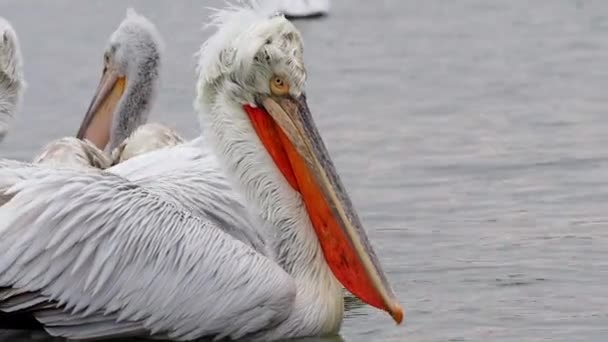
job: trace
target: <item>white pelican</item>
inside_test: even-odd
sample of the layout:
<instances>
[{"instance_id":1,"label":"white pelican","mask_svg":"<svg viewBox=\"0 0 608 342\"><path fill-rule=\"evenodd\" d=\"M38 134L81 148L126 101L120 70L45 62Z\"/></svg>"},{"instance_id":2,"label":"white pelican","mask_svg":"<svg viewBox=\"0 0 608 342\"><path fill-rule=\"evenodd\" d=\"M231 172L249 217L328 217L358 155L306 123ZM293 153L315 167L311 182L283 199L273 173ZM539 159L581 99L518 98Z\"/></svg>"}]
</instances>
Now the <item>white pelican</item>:
<instances>
[{"instance_id":1,"label":"white pelican","mask_svg":"<svg viewBox=\"0 0 608 342\"><path fill-rule=\"evenodd\" d=\"M129 8L125 19L111 37L104 58L104 70L97 90L76 137L90 140L100 149L108 148L114 158L113 163L121 162L141 154L164 147L174 146L184 141L172 128L157 123L145 124L159 88L159 78L164 44L156 27L148 19Z\"/></svg>"},{"instance_id":2,"label":"white pelican","mask_svg":"<svg viewBox=\"0 0 608 342\"><path fill-rule=\"evenodd\" d=\"M173 199L195 216L213 217L219 225L233 227L231 234L249 244L257 250L268 254L269 249L262 244L259 232L252 228L249 216L241 198L231 187L216 165L214 172L200 172L203 167L209 170L211 164L218 164L200 137L186 143L172 128L156 123L149 123L140 126L112 151L109 163L116 166L107 170ZM161 51L160 36L152 23L129 8L126 18L109 41L107 52L109 64L104 70L100 84L82 123L77 137L85 139L108 131L110 119L115 123L128 122L130 118L147 116L155 96L159 81L158 74L162 55L158 52L158 63L153 63L158 67L143 81L137 74L138 64L134 64L132 60L145 59L146 52L136 52L138 46L153 46L153 51ZM119 77L113 85L111 70L121 69L120 65L127 69L124 84L128 84L134 79L132 87L141 87L137 84L144 82L153 90L144 93L133 91L129 92L129 86L123 87ZM84 156L105 154L86 140L90 153L77 155ZM128 109L124 109L124 104L133 102L132 96L142 99ZM106 135L99 143L98 147L103 149L110 136ZM130 49L124 47L130 42L144 42L136 44ZM111 47L117 44L123 48L113 53ZM134 157L139 157L135 162L122 163ZM67 138L74 141L74 146L82 141L74 138ZM157 38L145 43L148 36ZM155 151L151 155L141 156L151 151ZM115 59L112 54L120 55ZM127 131L136 126L134 123ZM130 37L137 33L137 38ZM117 141L127 134L122 134Z\"/></svg>"},{"instance_id":3,"label":"white pelican","mask_svg":"<svg viewBox=\"0 0 608 342\"><path fill-rule=\"evenodd\" d=\"M17 35L11 24L5 19L0 16L0 142L4 139L18 110L23 92L25 89L25 83L22 68L22 56Z\"/></svg>"},{"instance_id":4,"label":"white pelican","mask_svg":"<svg viewBox=\"0 0 608 342\"><path fill-rule=\"evenodd\" d=\"M231 227L222 226L210 215L195 216L171 198L111 173L79 173L74 170L45 168L41 166L16 167L10 162L0 163L0 185L15 182L3 196L9 200L0 210L0 311L31 314L53 335L77 339L130 336L167 338L186 341L206 337L263 341L338 333L342 321L344 304L340 283L365 302L386 311L400 324L404 314L385 276L309 113L304 93L305 77L300 33L282 16L268 16L251 9L231 8L215 15L216 33L201 47L196 105L205 137L236 188L241 190L250 210L270 232L265 241L274 253L264 254L231 235ZM207 168L201 164L200 172L209 176L210 187L222 177L215 172L212 157ZM160 150L140 157L160 155ZM130 165L137 157L118 165Z\"/></svg>"},{"instance_id":5,"label":"white pelican","mask_svg":"<svg viewBox=\"0 0 608 342\"><path fill-rule=\"evenodd\" d=\"M128 9L126 18L111 36L104 54L104 67L98 87L82 124L77 134L77 138L85 138L94 143L98 148L103 149L107 147L110 151L117 147L138 127L146 122L154 99L158 90L161 61L162 41L156 27L144 17L138 14L132 9Z\"/></svg>"},{"instance_id":6,"label":"white pelican","mask_svg":"<svg viewBox=\"0 0 608 342\"><path fill-rule=\"evenodd\" d=\"M159 74L161 66L163 43L160 35L154 24L131 8L127 10L126 16L110 37L104 52L104 67L98 88L76 137L66 137L49 143L34 160L35 163L43 163L55 165L72 165L106 169L113 164L152 150L167 146L174 146L181 141L175 132L168 127L158 124L145 124L159 87ZM102 151L107 148L112 152L112 159Z\"/></svg>"}]
</instances>

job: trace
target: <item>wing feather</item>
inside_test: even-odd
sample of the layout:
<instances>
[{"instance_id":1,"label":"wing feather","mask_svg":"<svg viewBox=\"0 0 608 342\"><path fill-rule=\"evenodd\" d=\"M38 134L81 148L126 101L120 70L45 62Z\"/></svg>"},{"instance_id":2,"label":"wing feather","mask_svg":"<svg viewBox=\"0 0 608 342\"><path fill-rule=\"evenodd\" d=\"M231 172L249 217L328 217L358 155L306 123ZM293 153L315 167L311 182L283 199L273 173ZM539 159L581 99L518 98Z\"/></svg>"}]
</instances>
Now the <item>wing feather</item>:
<instances>
[{"instance_id":1,"label":"wing feather","mask_svg":"<svg viewBox=\"0 0 608 342\"><path fill-rule=\"evenodd\" d=\"M202 138L197 138L187 143L150 152L133 158L112 167L108 171L119 175L139 185L157 193L180 204L190 213L195 216L205 217L213 222L227 233L247 244L262 254L272 257L274 252L266 241L268 236L273 233L254 215L250 214L241 195L234 190L222 171L218 161L214 155L204 144Z\"/></svg>"},{"instance_id":2,"label":"wing feather","mask_svg":"<svg viewBox=\"0 0 608 342\"><path fill-rule=\"evenodd\" d=\"M38 309L33 313L51 334L72 338L102 338L116 336L162 334L175 339L184 340L206 336L229 336L235 339L277 324L288 315L295 296L295 286L292 279L277 264L217 226L216 221L193 215L170 199L111 173L46 168L31 165L6 167L0 161L0 179L10 178L17 181L7 189L11 199L0 208L0 250L7 252L0 254L0 305L7 303L19 310ZM56 303L50 315L47 302Z\"/></svg>"},{"instance_id":3,"label":"wing feather","mask_svg":"<svg viewBox=\"0 0 608 342\"><path fill-rule=\"evenodd\" d=\"M13 296L8 299L1 302L0 305L0 310L7 312L11 312L18 311L38 305L48 301L47 299L38 295L34 293L25 292L18 295Z\"/></svg>"}]
</instances>

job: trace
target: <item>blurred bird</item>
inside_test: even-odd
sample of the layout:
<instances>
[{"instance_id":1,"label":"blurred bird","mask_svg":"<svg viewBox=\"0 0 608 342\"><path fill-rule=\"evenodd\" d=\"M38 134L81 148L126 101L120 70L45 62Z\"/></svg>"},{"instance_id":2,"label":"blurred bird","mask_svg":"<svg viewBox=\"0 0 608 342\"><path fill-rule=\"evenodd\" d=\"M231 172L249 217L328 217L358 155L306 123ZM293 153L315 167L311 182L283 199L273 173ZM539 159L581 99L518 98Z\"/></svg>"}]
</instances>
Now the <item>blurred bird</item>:
<instances>
[{"instance_id":1,"label":"blurred bird","mask_svg":"<svg viewBox=\"0 0 608 342\"><path fill-rule=\"evenodd\" d=\"M0 142L5 138L18 112L23 92L26 86L24 79L22 68L23 62L17 35L10 22L0 16Z\"/></svg>"},{"instance_id":2,"label":"blurred bird","mask_svg":"<svg viewBox=\"0 0 608 342\"><path fill-rule=\"evenodd\" d=\"M173 129L160 124L145 124L158 91L163 45L161 37L154 24L133 9L128 9L125 18L110 38L104 53L102 77L76 137L67 137L54 141L47 145L39 156L33 162L60 165L77 165L104 169L116 163L159 148L175 145L183 141ZM103 151L107 149L111 152L112 158Z\"/></svg>"},{"instance_id":3,"label":"blurred bird","mask_svg":"<svg viewBox=\"0 0 608 342\"><path fill-rule=\"evenodd\" d=\"M330 9L330 5L329 0L277 0L277 11L283 13L286 17L291 19L306 18L314 18L324 16L328 14Z\"/></svg>"}]
</instances>

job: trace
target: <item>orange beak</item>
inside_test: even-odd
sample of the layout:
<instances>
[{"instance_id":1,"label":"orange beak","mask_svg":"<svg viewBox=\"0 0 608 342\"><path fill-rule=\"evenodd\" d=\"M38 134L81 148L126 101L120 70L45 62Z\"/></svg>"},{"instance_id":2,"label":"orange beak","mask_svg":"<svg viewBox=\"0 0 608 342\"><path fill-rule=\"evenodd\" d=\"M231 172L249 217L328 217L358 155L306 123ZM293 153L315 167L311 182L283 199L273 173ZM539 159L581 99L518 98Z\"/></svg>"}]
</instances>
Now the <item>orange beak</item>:
<instances>
[{"instance_id":1,"label":"orange beak","mask_svg":"<svg viewBox=\"0 0 608 342\"><path fill-rule=\"evenodd\" d=\"M124 77L120 77L112 70L105 68L101 79L97 89L77 134L77 139L87 139L97 146L100 150L104 150L110 139L114 111L124 92L126 82Z\"/></svg>"},{"instance_id":2,"label":"orange beak","mask_svg":"<svg viewBox=\"0 0 608 342\"><path fill-rule=\"evenodd\" d=\"M333 273L346 289L368 304L387 311L397 323L401 323L403 316L403 310L396 298L381 267L358 217L344 188L312 119L304 95L296 99L288 95L279 97L267 97L262 100L262 106L256 108L246 105L244 107L260 140L285 178L294 190L300 193L321 246L325 259Z\"/></svg>"}]
</instances>

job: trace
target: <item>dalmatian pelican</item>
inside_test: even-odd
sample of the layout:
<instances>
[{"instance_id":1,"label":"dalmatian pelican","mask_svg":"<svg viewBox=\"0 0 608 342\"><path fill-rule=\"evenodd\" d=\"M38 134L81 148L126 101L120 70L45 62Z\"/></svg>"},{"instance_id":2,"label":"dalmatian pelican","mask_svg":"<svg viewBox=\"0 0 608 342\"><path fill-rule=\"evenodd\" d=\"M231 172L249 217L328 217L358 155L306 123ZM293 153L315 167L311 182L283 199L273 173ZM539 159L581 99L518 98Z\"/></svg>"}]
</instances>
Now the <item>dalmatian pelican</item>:
<instances>
[{"instance_id":1,"label":"dalmatian pelican","mask_svg":"<svg viewBox=\"0 0 608 342\"><path fill-rule=\"evenodd\" d=\"M144 153L168 146L174 146L184 141L175 131L167 126L156 123L145 124L158 91L160 81L159 76L161 66L163 42L155 25L142 15L129 8L124 19L110 37L104 53L102 78L76 137L65 137L51 142L45 146L40 154L34 158L34 162L55 165L67 165L105 169L112 165ZM110 149L111 156L105 153L104 149Z\"/></svg>"},{"instance_id":2,"label":"dalmatian pelican","mask_svg":"<svg viewBox=\"0 0 608 342\"><path fill-rule=\"evenodd\" d=\"M184 341L205 338L268 341L299 337L336 334L340 330L344 307L341 284L364 302L387 312L399 324L404 313L378 260L311 116L305 94L306 76L301 35L283 15L269 15L260 9L234 6L216 12L211 24L217 30L203 45L199 53L199 76L195 103L205 143L215 154L207 163L199 163L198 173L207 177L210 192L217 188L212 184L228 181L242 196L249 212L256 218L267 252L233 235L234 228L213 217L216 212L234 210L223 203L199 202L209 209L196 216L168 193L160 193L111 172L88 173L30 165L23 167L0 160L0 186L13 182L3 195L7 202L0 209L0 310L14 314L30 314L52 335L75 339L124 337L129 336L163 338ZM172 161L158 151L147 154L163 167ZM136 157L117 166L135 163Z\"/></svg>"}]
</instances>

